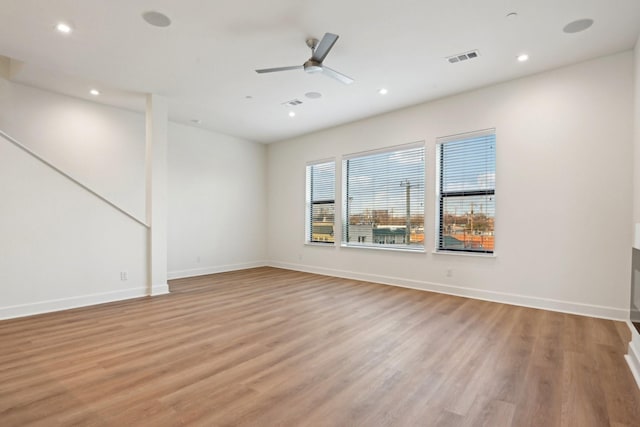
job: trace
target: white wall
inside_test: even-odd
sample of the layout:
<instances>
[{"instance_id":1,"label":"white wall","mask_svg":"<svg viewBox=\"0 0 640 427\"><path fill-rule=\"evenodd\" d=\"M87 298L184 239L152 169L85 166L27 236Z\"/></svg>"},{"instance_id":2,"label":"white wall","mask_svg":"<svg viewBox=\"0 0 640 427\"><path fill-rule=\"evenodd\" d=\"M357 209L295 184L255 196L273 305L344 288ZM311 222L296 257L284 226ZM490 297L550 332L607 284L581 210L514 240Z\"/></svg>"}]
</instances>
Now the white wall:
<instances>
[{"instance_id":1,"label":"white wall","mask_svg":"<svg viewBox=\"0 0 640 427\"><path fill-rule=\"evenodd\" d=\"M145 219L145 126L144 115L42 90L11 82L0 78L0 129L30 148L36 153L90 188L141 220Z\"/></svg>"},{"instance_id":2,"label":"white wall","mask_svg":"<svg viewBox=\"0 0 640 427\"><path fill-rule=\"evenodd\" d=\"M146 228L5 140L0 138L0 310L0 319L138 296L147 295ZM143 115L29 87L0 78L0 128L54 165L136 217L144 220L144 152L145 148ZM127 280L121 280L121 272L126 272Z\"/></svg>"},{"instance_id":3,"label":"white wall","mask_svg":"<svg viewBox=\"0 0 640 427\"><path fill-rule=\"evenodd\" d=\"M633 52L619 54L470 92L294 139L269 145L268 152L269 234L267 251L272 264L284 267L409 286L520 304L622 319L628 317L629 295L632 160ZM345 154L421 140L426 141L427 157L426 230L435 228L434 176L435 142L436 137L495 127L497 136L496 229L496 258L433 254L434 234L426 236L427 253L420 254L349 248L304 246L304 170L306 161L341 156ZM453 277L446 277L446 269L452 269Z\"/></svg>"},{"instance_id":4,"label":"white wall","mask_svg":"<svg viewBox=\"0 0 640 427\"><path fill-rule=\"evenodd\" d=\"M635 49L635 65L634 69L635 85L635 90L634 95L635 104L633 120L634 124L634 143L633 168L634 172L633 187L633 197L634 249L634 256L637 257L640 250L640 38L639 36ZM639 387L640 387L640 335L635 327L631 324L629 324L632 340L629 345L629 349L626 358L630 368ZM630 286L636 286L634 291L635 299L634 303L631 307L630 317L634 322L638 322L640 314L636 311L636 307L640 307L640 287L638 283L637 271Z\"/></svg>"},{"instance_id":5,"label":"white wall","mask_svg":"<svg viewBox=\"0 0 640 427\"><path fill-rule=\"evenodd\" d=\"M0 138L0 219L0 319L149 294L147 272L147 229L6 141ZM169 123L168 202L168 264L171 278L266 265L266 148L262 145L191 127ZM145 219L145 121L143 115L14 83L0 77L0 128L63 171L141 220ZM121 272L127 272L127 280L121 280Z\"/></svg>"},{"instance_id":6,"label":"white wall","mask_svg":"<svg viewBox=\"0 0 640 427\"><path fill-rule=\"evenodd\" d=\"M0 319L146 295L146 228L6 141L0 139L0 296ZM120 272L127 272L127 281L121 280Z\"/></svg>"},{"instance_id":7,"label":"white wall","mask_svg":"<svg viewBox=\"0 0 640 427\"><path fill-rule=\"evenodd\" d=\"M635 49L635 62L634 70L635 84L634 99L635 103L633 112L634 132L633 165L633 223L634 227L632 232L633 246L636 250L640 251L640 36ZM640 285L632 282L631 286L636 286L634 294L635 299L632 304L636 307L640 307ZM640 317L640 313L635 312L631 315L635 322ZM640 342L638 348L640 351Z\"/></svg>"},{"instance_id":8,"label":"white wall","mask_svg":"<svg viewBox=\"0 0 640 427\"><path fill-rule=\"evenodd\" d=\"M640 250L640 37L635 48L635 88L634 97L635 101L634 118L634 141L633 168L634 172L633 187L633 218L635 238L634 239L634 246Z\"/></svg>"},{"instance_id":9,"label":"white wall","mask_svg":"<svg viewBox=\"0 0 640 427\"><path fill-rule=\"evenodd\" d=\"M250 142L192 127L170 123L169 130L168 174L168 197L169 201L168 220L168 260L169 278L185 277L257 266L266 265L266 149L264 145Z\"/></svg>"}]
</instances>

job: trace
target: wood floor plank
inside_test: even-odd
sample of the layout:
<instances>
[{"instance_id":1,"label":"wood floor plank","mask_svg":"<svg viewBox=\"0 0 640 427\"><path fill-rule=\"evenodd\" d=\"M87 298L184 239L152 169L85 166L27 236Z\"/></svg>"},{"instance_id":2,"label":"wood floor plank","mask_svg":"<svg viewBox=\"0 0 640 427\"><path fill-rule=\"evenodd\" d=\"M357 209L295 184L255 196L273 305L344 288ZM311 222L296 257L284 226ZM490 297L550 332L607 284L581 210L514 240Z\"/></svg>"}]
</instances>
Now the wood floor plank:
<instances>
[{"instance_id":1,"label":"wood floor plank","mask_svg":"<svg viewBox=\"0 0 640 427\"><path fill-rule=\"evenodd\" d=\"M630 337L624 323L532 309L273 268L260 268L171 281L169 294L0 322L0 426L177 426L475 426L640 426L640 393L623 358Z\"/></svg>"}]
</instances>

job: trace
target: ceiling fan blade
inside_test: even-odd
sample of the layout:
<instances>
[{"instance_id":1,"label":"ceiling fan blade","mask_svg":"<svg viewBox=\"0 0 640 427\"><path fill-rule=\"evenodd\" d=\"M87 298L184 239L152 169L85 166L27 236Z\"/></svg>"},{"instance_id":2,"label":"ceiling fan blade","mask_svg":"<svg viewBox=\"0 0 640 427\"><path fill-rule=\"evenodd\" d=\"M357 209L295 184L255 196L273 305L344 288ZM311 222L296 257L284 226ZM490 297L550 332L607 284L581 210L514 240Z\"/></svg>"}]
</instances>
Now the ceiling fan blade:
<instances>
[{"instance_id":1,"label":"ceiling fan blade","mask_svg":"<svg viewBox=\"0 0 640 427\"><path fill-rule=\"evenodd\" d=\"M322 68L322 73L341 82L345 84L350 84L354 82L355 81L351 78L343 74L323 65Z\"/></svg>"},{"instance_id":2,"label":"ceiling fan blade","mask_svg":"<svg viewBox=\"0 0 640 427\"><path fill-rule=\"evenodd\" d=\"M316 61L321 63L325 58L336 42L339 36L335 34L329 33L325 33L322 39L319 43L314 52L311 58Z\"/></svg>"},{"instance_id":3,"label":"ceiling fan blade","mask_svg":"<svg viewBox=\"0 0 640 427\"><path fill-rule=\"evenodd\" d=\"M293 66L281 67L264 69L260 69L254 70L258 73L266 73L284 71L299 69L303 69L303 66L299 65L297 66Z\"/></svg>"}]
</instances>

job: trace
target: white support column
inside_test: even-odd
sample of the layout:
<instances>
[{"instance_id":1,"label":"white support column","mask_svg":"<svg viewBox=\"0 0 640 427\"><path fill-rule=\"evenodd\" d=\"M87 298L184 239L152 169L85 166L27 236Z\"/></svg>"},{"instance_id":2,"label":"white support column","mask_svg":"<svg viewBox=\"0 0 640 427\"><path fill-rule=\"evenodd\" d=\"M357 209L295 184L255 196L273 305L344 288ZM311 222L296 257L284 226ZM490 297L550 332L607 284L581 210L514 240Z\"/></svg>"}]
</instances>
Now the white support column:
<instances>
[{"instance_id":1,"label":"white support column","mask_svg":"<svg viewBox=\"0 0 640 427\"><path fill-rule=\"evenodd\" d=\"M149 295L157 295L168 293L167 274L167 143L168 104L165 98L152 94L148 94L146 102L146 222L150 226L148 238L148 261Z\"/></svg>"},{"instance_id":2,"label":"white support column","mask_svg":"<svg viewBox=\"0 0 640 427\"><path fill-rule=\"evenodd\" d=\"M640 335L636 329L629 321L628 324L632 334L632 339L630 343L629 342L628 352L625 358L634 377L639 388L640 388Z\"/></svg>"}]
</instances>

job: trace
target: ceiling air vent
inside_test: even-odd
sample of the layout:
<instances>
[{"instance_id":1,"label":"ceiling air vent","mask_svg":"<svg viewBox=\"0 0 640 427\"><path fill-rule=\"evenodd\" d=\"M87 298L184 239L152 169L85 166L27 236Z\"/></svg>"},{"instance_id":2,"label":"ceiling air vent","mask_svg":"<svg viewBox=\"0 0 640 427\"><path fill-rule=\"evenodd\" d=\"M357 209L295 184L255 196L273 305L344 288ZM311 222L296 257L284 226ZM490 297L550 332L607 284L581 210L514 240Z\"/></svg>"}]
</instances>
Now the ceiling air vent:
<instances>
[{"instance_id":1,"label":"ceiling air vent","mask_svg":"<svg viewBox=\"0 0 640 427\"><path fill-rule=\"evenodd\" d=\"M303 103L303 102L297 99L295 99L282 103L282 105L286 107L290 107L297 106Z\"/></svg>"},{"instance_id":2,"label":"ceiling air vent","mask_svg":"<svg viewBox=\"0 0 640 427\"><path fill-rule=\"evenodd\" d=\"M478 50L475 50L471 51L452 56L446 58L448 62L453 64L454 63L462 62L468 60L478 58L479 54Z\"/></svg>"}]
</instances>

